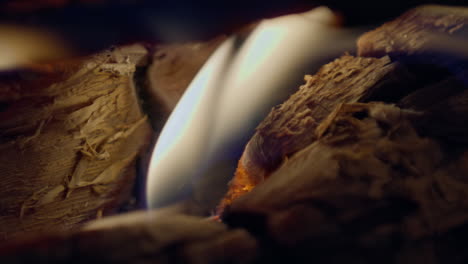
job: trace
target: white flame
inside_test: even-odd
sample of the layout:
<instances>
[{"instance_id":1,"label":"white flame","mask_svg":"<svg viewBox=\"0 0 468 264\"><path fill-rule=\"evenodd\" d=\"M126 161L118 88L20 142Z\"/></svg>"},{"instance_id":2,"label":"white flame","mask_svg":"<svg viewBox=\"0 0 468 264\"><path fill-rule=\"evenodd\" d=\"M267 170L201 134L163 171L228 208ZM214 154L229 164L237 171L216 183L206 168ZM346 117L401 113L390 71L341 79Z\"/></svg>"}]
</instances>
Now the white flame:
<instances>
[{"instance_id":1,"label":"white flame","mask_svg":"<svg viewBox=\"0 0 468 264\"><path fill-rule=\"evenodd\" d=\"M212 120L211 112L216 99L217 86L222 80L226 68L234 51L235 39L231 38L222 44L212 56L207 64L202 68L180 100L164 127L155 147L150 165L147 183L147 190L148 206L153 207L165 201L167 197L171 197L173 193L177 192L187 184L190 184L190 179L185 176L196 168L198 168L203 159L205 145L208 138Z\"/></svg>"},{"instance_id":2,"label":"white flame","mask_svg":"<svg viewBox=\"0 0 468 264\"><path fill-rule=\"evenodd\" d=\"M225 150L230 144L248 133L252 133L259 116L265 116L270 108L286 97L285 88L296 87L308 69L309 64L324 56L324 51L328 54L344 49L344 45L349 46L349 42L341 42L337 39L343 39L342 33L332 26L337 19L328 8L318 8L307 13L287 16L265 21L260 24L237 51L235 37L227 40L211 57L188 88L171 115L163 130L155 148L149 171L147 189L148 206L158 207L176 199L182 188L191 186L193 178L206 173L213 160L222 160Z\"/></svg>"}]
</instances>

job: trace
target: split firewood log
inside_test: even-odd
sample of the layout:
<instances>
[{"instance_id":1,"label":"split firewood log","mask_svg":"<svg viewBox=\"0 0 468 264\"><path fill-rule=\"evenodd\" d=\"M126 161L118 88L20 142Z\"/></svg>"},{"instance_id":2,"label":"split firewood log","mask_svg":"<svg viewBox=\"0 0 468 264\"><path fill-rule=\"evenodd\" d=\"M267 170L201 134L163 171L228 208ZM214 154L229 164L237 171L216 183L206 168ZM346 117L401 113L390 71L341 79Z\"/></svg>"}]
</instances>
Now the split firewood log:
<instances>
[{"instance_id":1,"label":"split firewood log","mask_svg":"<svg viewBox=\"0 0 468 264\"><path fill-rule=\"evenodd\" d=\"M222 203L221 208L228 205L237 197L249 191L256 185L261 182L289 156L316 140L316 135L312 132L320 123L338 104L373 100L379 98L388 98L398 96L411 88L414 82L413 78L400 63L392 63L389 57L375 58L364 58L345 55L324 66L313 76L306 76L306 84L300 87L299 91L290 97L287 102L274 108L258 127L255 134L249 142L240 160L236 174L230 185L229 191ZM389 90L393 91L393 94L389 94Z\"/></svg>"},{"instance_id":2,"label":"split firewood log","mask_svg":"<svg viewBox=\"0 0 468 264\"><path fill-rule=\"evenodd\" d=\"M0 178L2 185L0 192L0 240L9 239L19 234L32 231L65 230L76 227L78 224L115 211L125 201L129 199L135 173L135 162L141 150L149 141L150 129L145 115L141 112L132 79L136 63L146 55L146 50L136 47L126 50L118 49L113 52L107 51L85 59L30 66L26 69L2 73L0 77L0 148L2 152L0 159Z\"/></svg>"},{"instance_id":3,"label":"split firewood log","mask_svg":"<svg viewBox=\"0 0 468 264\"><path fill-rule=\"evenodd\" d=\"M384 24L380 27L361 36L358 41L358 55L361 56L379 57L387 55L395 57L399 56L418 55L425 55L437 53L446 55L463 55L466 59L467 53L466 49L468 38L467 32L468 26L468 8L443 6L437 5L427 5L408 11L397 19ZM431 61L426 56L426 62Z\"/></svg>"},{"instance_id":4,"label":"split firewood log","mask_svg":"<svg viewBox=\"0 0 468 264\"><path fill-rule=\"evenodd\" d=\"M40 230L66 230L75 228L84 222L112 213L129 200L136 171L135 162L144 148L151 140L147 117L141 113L139 102L150 117L153 127L159 129L179 98L195 75L217 46L223 41L225 37L219 37L210 41L162 45L151 48L151 59L147 49L140 44L116 48L92 56L67 61L36 64L21 64L24 68L0 73L0 144L4 154L0 160L0 179L6 183L0 194L0 242L24 233ZM145 155L140 163L139 171L144 173L149 161L149 155Z\"/></svg>"},{"instance_id":5,"label":"split firewood log","mask_svg":"<svg viewBox=\"0 0 468 264\"><path fill-rule=\"evenodd\" d=\"M464 7L454 7L434 5L429 5L413 9L405 13L397 19L384 24L380 27L361 36L357 43L359 56L370 57L390 56L393 60L397 60L401 62L412 66L414 71L419 71L426 75L426 80L430 82L440 81L444 78L451 74L459 74L458 78L466 78L466 62L468 58L468 51L466 47L468 46L468 8ZM442 69L447 72L445 77L441 72Z\"/></svg>"},{"instance_id":6,"label":"split firewood log","mask_svg":"<svg viewBox=\"0 0 468 264\"><path fill-rule=\"evenodd\" d=\"M53 233L10 242L8 245L0 246L0 262L4 264L27 263L156 263L189 263L193 264L226 263L251 263L256 259L258 251L256 240L244 230L237 229L231 230L221 223L208 219L174 213L170 208L157 211L129 213L125 215L105 218L88 224L81 230L73 232Z\"/></svg>"}]
</instances>

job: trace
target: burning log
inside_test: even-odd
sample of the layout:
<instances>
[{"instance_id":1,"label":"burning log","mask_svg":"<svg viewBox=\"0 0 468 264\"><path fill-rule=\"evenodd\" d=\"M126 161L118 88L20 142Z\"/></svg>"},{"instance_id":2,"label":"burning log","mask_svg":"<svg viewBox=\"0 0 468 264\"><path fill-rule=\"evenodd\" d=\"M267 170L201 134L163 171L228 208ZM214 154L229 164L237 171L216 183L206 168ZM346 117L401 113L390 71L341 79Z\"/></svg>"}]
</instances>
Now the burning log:
<instances>
[{"instance_id":1,"label":"burning log","mask_svg":"<svg viewBox=\"0 0 468 264\"><path fill-rule=\"evenodd\" d=\"M468 256L460 245L468 242L467 196L468 192L466 159L468 155L466 141L467 92L465 48L454 56L453 50L437 50L437 57L423 57L428 54L422 45L412 43L416 39L425 42L428 31L418 26L437 17L439 22L448 21L446 37L464 26L466 19L466 9L443 8L436 12L433 7L422 7L409 12L401 17L362 37L359 42L359 55L378 56L369 58L345 56L323 67L315 75L306 78L307 83L284 103L271 111L247 145L227 194L220 206L223 220L232 226L247 228L269 248L274 248L264 261L308 263L312 259L317 263L423 263L466 263ZM418 31L415 39L408 37L410 46L398 42L407 28Z\"/></svg>"},{"instance_id":2,"label":"burning log","mask_svg":"<svg viewBox=\"0 0 468 264\"><path fill-rule=\"evenodd\" d=\"M38 231L53 231L70 229L85 221L113 212L129 197L135 175L135 161L142 147L148 143L149 129L146 118L140 110L132 79L137 61L142 57L140 52L127 52L119 49L112 52L105 52L90 58L67 62L61 62L35 66L30 69L2 73L0 85L0 148L2 152L0 159L0 178L2 185L0 192L0 240L9 239L25 232Z\"/></svg>"},{"instance_id":3,"label":"burning log","mask_svg":"<svg viewBox=\"0 0 468 264\"><path fill-rule=\"evenodd\" d=\"M418 34L417 40L428 42L432 34L423 27L417 27L422 23L441 23L448 26L442 27L441 34L446 29L451 29L446 32L447 37L462 27L467 18L466 8L451 8L441 7L441 11L435 11L435 6L419 7L408 12L401 17L361 37L359 41L359 54L383 56L379 58L369 58L344 56L324 66L313 76L307 76L305 85L301 86L300 90L282 105L275 107L261 124L247 146L240 160L236 174L230 185L230 189L220 206L221 210L239 196L249 191L263 180L283 162L295 153L316 140L316 135L312 132L333 109L341 103L380 101L398 103L401 99L401 105L410 108L414 107L407 102L419 97L422 102L427 97L426 107L431 105L430 100L439 100L445 98L440 96L450 96L466 89L466 65L467 57L461 56L454 57L448 56L442 61L443 55L452 52L452 50L439 50L439 59L434 61L432 56L425 60L420 56L418 64L406 58L415 55L423 55L425 50L415 44L416 40L408 40L412 47L408 48L404 43L389 49L386 45L394 44L400 38L398 25L403 24L403 32L407 27Z\"/></svg>"},{"instance_id":4,"label":"burning log","mask_svg":"<svg viewBox=\"0 0 468 264\"><path fill-rule=\"evenodd\" d=\"M229 230L224 224L207 219L171 213L171 210L164 209L159 211L131 213L124 216L111 217L90 223L81 231L51 234L17 241L0 248L0 261L5 264L24 263L189 263L193 264L226 263L251 263L256 257L258 250L256 241L244 230Z\"/></svg>"},{"instance_id":5,"label":"burning log","mask_svg":"<svg viewBox=\"0 0 468 264\"><path fill-rule=\"evenodd\" d=\"M306 83L284 103L274 108L266 118L259 126L255 134L249 142L240 161L239 166L228 193L221 205L221 209L230 204L232 200L248 191L261 182L285 160L290 156L316 140L316 136L312 132L339 103L349 103L363 101L368 101L380 98L390 99L411 89L410 87L414 81L403 65L392 63L389 57L378 58L365 58L346 55L324 66L313 76L306 76Z\"/></svg>"}]
</instances>

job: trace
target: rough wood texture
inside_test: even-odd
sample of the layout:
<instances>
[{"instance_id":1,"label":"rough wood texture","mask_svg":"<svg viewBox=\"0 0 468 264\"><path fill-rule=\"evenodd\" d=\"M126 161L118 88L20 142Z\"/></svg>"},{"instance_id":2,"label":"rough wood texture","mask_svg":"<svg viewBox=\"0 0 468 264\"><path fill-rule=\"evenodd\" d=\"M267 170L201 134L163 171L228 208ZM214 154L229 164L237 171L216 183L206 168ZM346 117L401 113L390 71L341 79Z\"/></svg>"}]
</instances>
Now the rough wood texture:
<instances>
[{"instance_id":1,"label":"rough wood texture","mask_svg":"<svg viewBox=\"0 0 468 264\"><path fill-rule=\"evenodd\" d=\"M363 85L334 87L330 94L341 94L329 102L326 94L318 92L313 86L305 85L287 101L273 110L259 127L268 135L277 135L273 144L268 148L262 147L266 141L252 138L240 162L236 177L243 176L250 185L247 190L234 185L239 182L234 179L230 187L242 195L232 201L222 215L224 221L234 227L244 227L251 231L272 253L264 258L262 263L279 262L308 263L312 260L318 263L467 263L468 255L463 247L468 241L468 169L467 165L468 151L467 139L468 91L465 46L461 53L450 50L440 50L437 58L420 56L427 51L410 41L407 46L400 43L387 50L374 48L367 55L384 56L405 67L409 78L400 79L405 84L378 91L379 95L365 98L361 101L383 100L397 105L374 102L362 103L342 101L335 99L361 90ZM407 28L417 28L434 19L434 13L441 14L439 22L452 21L449 26L455 30L464 27L464 9L422 7L412 11L361 38L372 45L396 43ZM258 155L271 162L277 151L283 156L285 146L293 151L265 178L265 163L259 162ZM303 102L310 98L327 106L323 112L309 112ZM317 86L325 86L342 76L335 75L329 78L317 78ZM433 33L421 31L411 41L425 41ZM419 56L417 62L406 59L415 55ZM456 70L446 67L457 63ZM296 150L291 142L300 142ZM369 37L378 36L384 39Z\"/></svg>"},{"instance_id":2,"label":"rough wood texture","mask_svg":"<svg viewBox=\"0 0 468 264\"><path fill-rule=\"evenodd\" d=\"M454 7L429 5L416 8L407 12L398 18L385 24L380 27L361 36L358 42L358 54L362 56L377 56L388 55L400 61L419 67L419 74L425 75L426 85L421 89L417 89L399 102L399 106L412 109L427 110L427 118L423 119L420 130L423 135L435 137L454 148L465 148L465 132L466 134L464 111L466 106L463 101L466 96L462 92L467 88L468 78L467 66L468 60L468 7ZM451 100L445 100L451 96Z\"/></svg>"},{"instance_id":3,"label":"rough wood texture","mask_svg":"<svg viewBox=\"0 0 468 264\"><path fill-rule=\"evenodd\" d=\"M452 7L432 5L428 5L413 9L407 12L398 18L390 22L386 23L380 27L361 36L358 42L358 56L364 56L379 57L387 55L395 56L402 55L413 55L431 52L434 53L445 53L445 55L452 53L464 53L463 56L467 57L467 53L466 49L468 38L468 8L460 7Z\"/></svg>"},{"instance_id":4,"label":"rough wood texture","mask_svg":"<svg viewBox=\"0 0 468 264\"><path fill-rule=\"evenodd\" d=\"M106 52L83 60L45 65L39 65L34 69L3 75L0 84L0 148L2 152L0 159L0 178L2 185L0 192L0 240L8 239L22 233L38 230L45 231L65 230L75 227L80 223L109 213L116 209L123 200L128 199L135 173L135 160L142 147L148 142L149 130L145 116L140 111L132 80L136 62L132 52L124 56L121 49L113 52Z\"/></svg>"},{"instance_id":5,"label":"rough wood texture","mask_svg":"<svg viewBox=\"0 0 468 264\"><path fill-rule=\"evenodd\" d=\"M229 230L224 224L207 219L176 214L162 210L158 211L133 213L122 216L106 218L89 224L82 230L71 233L54 234L17 241L0 247L0 262L4 264L25 263L149 263L161 264L165 263L212 264L229 263L251 263L256 257L258 250L256 240L249 235L246 231L237 229Z\"/></svg>"},{"instance_id":6,"label":"rough wood texture","mask_svg":"<svg viewBox=\"0 0 468 264\"><path fill-rule=\"evenodd\" d=\"M409 11L393 21L387 23L375 30L365 34L358 41L358 55L363 56L374 56L369 58L345 56L323 67L313 77L307 77L307 83L285 103L274 108L267 117L259 126L255 134L249 142L241 158L234 178L230 184L229 191L220 206L221 210L237 197L249 191L266 177L280 164L290 156L315 140L315 135L310 133L335 106L342 102L357 102L380 101L397 103L402 100L399 105L414 108L426 108L440 99L456 94L466 88L467 76L466 67L468 51L460 37L466 38L466 25L468 21L468 9L440 6L422 6ZM415 102L419 98L420 102Z\"/></svg>"},{"instance_id":7,"label":"rough wood texture","mask_svg":"<svg viewBox=\"0 0 468 264\"><path fill-rule=\"evenodd\" d=\"M444 151L436 140L419 136L412 122L423 116L416 112L403 110L393 106L377 103L339 105L313 132L318 139L286 161L264 182L247 194L234 201L224 218L228 223L249 228L260 237L268 238L270 243L285 250L280 254L272 253L274 258L282 257L301 263L308 263L307 259L314 259L315 263L422 263L466 263L468 255L458 247L458 243L466 244L467 237L468 181L467 151L454 158L452 153ZM453 232L462 232L455 236Z\"/></svg>"},{"instance_id":8,"label":"rough wood texture","mask_svg":"<svg viewBox=\"0 0 468 264\"><path fill-rule=\"evenodd\" d=\"M255 134L247 145L239 164L236 174L230 185L230 189L220 208L229 204L231 200L250 190L265 178L285 160L294 153L305 147L317 138L312 132L317 126L338 104L382 99L389 100L400 96L411 89L412 77L407 73L405 68L397 63L392 63L388 56L379 59L371 58L354 57L349 55L345 55L324 66L314 76L306 76L306 83L284 103L274 108L258 127Z\"/></svg>"},{"instance_id":9,"label":"rough wood texture","mask_svg":"<svg viewBox=\"0 0 468 264\"><path fill-rule=\"evenodd\" d=\"M139 214L99 221L79 231L56 234L16 242L0 247L0 262L5 263L88 263L92 262L119 263L250 263L311 263L468 263L468 255L465 248L468 241L468 148L467 144L468 89L466 81L466 65L453 72L439 66L424 68L399 60L412 53L402 49L402 56L386 56L379 58L369 58L345 56L325 66L314 76L307 77L307 83L285 103L273 109L247 147L231 187L238 188L228 194L229 204L221 217L228 225L248 230L229 229L222 224L198 218L177 215ZM233 194L245 194L232 201ZM425 14L418 13L417 19L425 18ZM426 62L435 63L430 57ZM391 39L396 35L386 34ZM467 59L457 58L459 62Z\"/></svg>"}]
</instances>

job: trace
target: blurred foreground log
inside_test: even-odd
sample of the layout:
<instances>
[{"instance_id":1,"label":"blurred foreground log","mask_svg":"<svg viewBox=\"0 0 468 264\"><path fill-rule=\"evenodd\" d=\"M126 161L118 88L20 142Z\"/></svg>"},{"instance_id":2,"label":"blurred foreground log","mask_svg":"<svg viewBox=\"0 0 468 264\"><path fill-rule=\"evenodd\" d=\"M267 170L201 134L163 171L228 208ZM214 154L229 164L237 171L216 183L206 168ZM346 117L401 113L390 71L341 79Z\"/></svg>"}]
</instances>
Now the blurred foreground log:
<instances>
[{"instance_id":1,"label":"blurred foreground log","mask_svg":"<svg viewBox=\"0 0 468 264\"><path fill-rule=\"evenodd\" d=\"M224 224L201 218L176 214L166 210L159 211L131 213L123 216L113 217L92 222L80 231L63 233L48 234L18 241L0 248L0 262L4 264L25 263L162 263L188 263L193 264L226 263L251 263L256 257L258 250L256 241L244 230L229 230Z\"/></svg>"}]
</instances>

